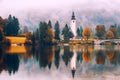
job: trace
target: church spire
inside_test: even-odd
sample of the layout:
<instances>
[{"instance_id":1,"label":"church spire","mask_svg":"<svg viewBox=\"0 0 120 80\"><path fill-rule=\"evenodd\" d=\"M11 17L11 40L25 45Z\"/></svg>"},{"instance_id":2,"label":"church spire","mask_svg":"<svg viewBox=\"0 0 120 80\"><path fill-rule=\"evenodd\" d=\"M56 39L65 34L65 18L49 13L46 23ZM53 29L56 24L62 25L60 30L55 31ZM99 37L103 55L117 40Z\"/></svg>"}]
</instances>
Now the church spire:
<instances>
[{"instance_id":1,"label":"church spire","mask_svg":"<svg viewBox=\"0 0 120 80\"><path fill-rule=\"evenodd\" d=\"M72 14L72 18L70 19L75 20L75 16L73 11Z\"/></svg>"}]
</instances>

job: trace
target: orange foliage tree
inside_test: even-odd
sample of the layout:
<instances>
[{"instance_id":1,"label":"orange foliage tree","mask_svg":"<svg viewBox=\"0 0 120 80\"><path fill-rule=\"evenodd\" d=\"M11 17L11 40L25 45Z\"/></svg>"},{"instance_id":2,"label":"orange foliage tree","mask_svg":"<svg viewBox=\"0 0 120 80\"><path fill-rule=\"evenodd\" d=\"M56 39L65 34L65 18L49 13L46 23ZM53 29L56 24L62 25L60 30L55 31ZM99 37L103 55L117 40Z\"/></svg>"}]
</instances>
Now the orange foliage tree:
<instances>
[{"instance_id":1,"label":"orange foliage tree","mask_svg":"<svg viewBox=\"0 0 120 80\"><path fill-rule=\"evenodd\" d=\"M88 41L88 39L91 35L92 32L91 32L90 28L87 27L83 29L82 36L86 38Z\"/></svg>"},{"instance_id":2,"label":"orange foliage tree","mask_svg":"<svg viewBox=\"0 0 120 80\"><path fill-rule=\"evenodd\" d=\"M108 30L106 34L106 38L109 39L115 38L114 37L114 35L112 31L110 30Z\"/></svg>"},{"instance_id":3,"label":"orange foliage tree","mask_svg":"<svg viewBox=\"0 0 120 80\"><path fill-rule=\"evenodd\" d=\"M46 29L46 37L44 38L45 42L49 43L53 43L54 41L55 34L54 33L53 29L51 27L48 27L47 31Z\"/></svg>"}]
</instances>

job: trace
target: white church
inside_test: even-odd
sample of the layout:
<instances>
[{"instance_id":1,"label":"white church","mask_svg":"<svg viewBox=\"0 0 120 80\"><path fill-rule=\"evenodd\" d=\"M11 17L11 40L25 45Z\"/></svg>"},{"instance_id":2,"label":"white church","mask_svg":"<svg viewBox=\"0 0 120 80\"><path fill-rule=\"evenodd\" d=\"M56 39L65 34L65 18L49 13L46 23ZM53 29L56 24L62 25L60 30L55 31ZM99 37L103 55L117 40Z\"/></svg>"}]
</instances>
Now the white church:
<instances>
[{"instance_id":1,"label":"white church","mask_svg":"<svg viewBox=\"0 0 120 80\"><path fill-rule=\"evenodd\" d=\"M74 39L77 35L76 30L76 20L74 12L72 14L70 25L71 30L74 36Z\"/></svg>"}]
</instances>

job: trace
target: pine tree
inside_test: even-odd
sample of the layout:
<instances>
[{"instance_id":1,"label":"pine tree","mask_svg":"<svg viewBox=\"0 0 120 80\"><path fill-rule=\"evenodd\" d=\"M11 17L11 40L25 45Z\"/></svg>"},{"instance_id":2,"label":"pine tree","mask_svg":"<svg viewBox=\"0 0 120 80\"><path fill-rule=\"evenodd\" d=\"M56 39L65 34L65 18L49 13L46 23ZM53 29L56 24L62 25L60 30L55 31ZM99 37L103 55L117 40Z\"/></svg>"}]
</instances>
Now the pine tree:
<instances>
[{"instance_id":1,"label":"pine tree","mask_svg":"<svg viewBox=\"0 0 120 80\"><path fill-rule=\"evenodd\" d=\"M80 30L81 29L77 28L77 36L80 37Z\"/></svg>"},{"instance_id":2,"label":"pine tree","mask_svg":"<svg viewBox=\"0 0 120 80\"><path fill-rule=\"evenodd\" d=\"M73 34L70 30L67 24L66 24L62 31L62 34L64 38L64 40L68 40L73 37Z\"/></svg>"},{"instance_id":3,"label":"pine tree","mask_svg":"<svg viewBox=\"0 0 120 80\"><path fill-rule=\"evenodd\" d=\"M19 27L19 23L18 19L14 16L13 17L10 15L9 15L7 24L5 28L5 34L8 35L13 35L11 36L16 35L17 35L20 28Z\"/></svg>"},{"instance_id":4,"label":"pine tree","mask_svg":"<svg viewBox=\"0 0 120 80\"><path fill-rule=\"evenodd\" d=\"M45 22L40 22L39 29L40 35L39 33L40 37L40 44L43 45L51 45L53 43L54 37L54 32L52 28L48 26L49 25Z\"/></svg>"},{"instance_id":5,"label":"pine tree","mask_svg":"<svg viewBox=\"0 0 120 80\"><path fill-rule=\"evenodd\" d=\"M60 40L60 30L59 23L58 20L55 24L55 38L56 40Z\"/></svg>"},{"instance_id":6,"label":"pine tree","mask_svg":"<svg viewBox=\"0 0 120 80\"><path fill-rule=\"evenodd\" d=\"M48 26L52 28L52 24L50 20L48 22Z\"/></svg>"}]
</instances>

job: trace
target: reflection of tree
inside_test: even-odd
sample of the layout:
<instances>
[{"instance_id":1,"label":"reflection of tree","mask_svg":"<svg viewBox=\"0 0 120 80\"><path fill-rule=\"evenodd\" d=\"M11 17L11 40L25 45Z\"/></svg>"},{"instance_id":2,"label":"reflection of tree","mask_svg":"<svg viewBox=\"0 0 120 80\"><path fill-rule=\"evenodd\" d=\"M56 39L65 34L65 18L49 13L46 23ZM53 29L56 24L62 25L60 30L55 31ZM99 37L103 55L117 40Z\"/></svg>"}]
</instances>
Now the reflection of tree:
<instances>
[{"instance_id":1,"label":"reflection of tree","mask_svg":"<svg viewBox=\"0 0 120 80\"><path fill-rule=\"evenodd\" d=\"M60 56L60 47L56 47L55 50L55 65L57 69L59 68Z\"/></svg>"},{"instance_id":2,"label":"reflection of tree","mask_svg":"<svg viewBox=\"0 0 120 80\"><path fill-rule=\"evenodd\" d=\"M117 54L118 59L117 57L118 60L119 65L120 63L120 51L117 51L118 56Z\"/></svg>"},{"instance_id":3,"label":"reflection of tree","mask_svg":"<svg viewBox=\"0 0 120 80\"><path fill-rule=\"evenodd\" d=\"M85 52L84 50L82 56L82 57L84 61L89 62L91 58L91 55L87 45Z\"/></svg>"},{"instance_id":4,"label":"reflection of tree","mask_svg":"<svg viewBox=\"0 0 120 80\"><path fill-rule=\"evenodd\" d=\"M0 74L3 70L7 70L7 67L5 63L4 64L5 51L9 49L10 47L11 46L6 46L2 45L1 47L0 45Z\"/></svg>"},{"instance_id":5,"label":"reflection of tree","mask_svg":"<svg viewBox=\"0 0 120 80\"><path fill-rule=\"evenodd\" d=\"M82 52L78 52L77 55L77 61L81 60L80 61L81 63L83 59L82 58Z\"/></svg>"},{"instance_id":6,"label":"reflection of tree","mask_svg":"<svg viewBox=\"0 0 120 80\"><path fill-rule=\"evenodd\" d=\"M49 68L51 68L51 66L54 56L54 47L50 46L45 46L47 47L40 47L40 52L38 58L39 56L39 63L40 67L46 67L48 65Z\"/></svg>"},{"instance_id":7,"label":"reflection of tree","mask_svg":"<svg viewBox=\"0 0 120 80\"><path fill-rule=\"evenodd\" d=\"M19 64L19 59L18 55L14 54L13 55L7 54L6 54L4 58L4 64L6 64L7 68L7 69L10 75L13 71L14 74L17 70L18 72Z\"/></svg>"},{"instance_id":8,"label":"reflection of tree","mask_svg":"<svg viewBox=\"0 0 120 80\"><path fill-rule=\"evenodd\" d=\"M106 51L107 53L107 58L110 60L111 64L116 64L117 62L117 55L116 51L108 50L110 51Z\"/></svg>"},{"instance_id":9,"label":"reflection of tree","mask_svg":"<svg viewBox=\"0 0 120 80\"><path fill-rule=\"evenodd\" d=\"M70 60L72 54L71 54L69 46L64 46L64 55L62 57L64 61L66 66L68 65L68 63Z\"/></svg>"},{"instance_id":10,"label":"reflection of tree","mask_svg":"<svg viewBox=\"0 0 120 80\"><path fill-rule=\"evenodd\" d=\"M105 56L103 51L101 50L99 50L96 55L96 59L95 59L97 64L104 64L105 62Z\"/></svg>"}]
</instances>

